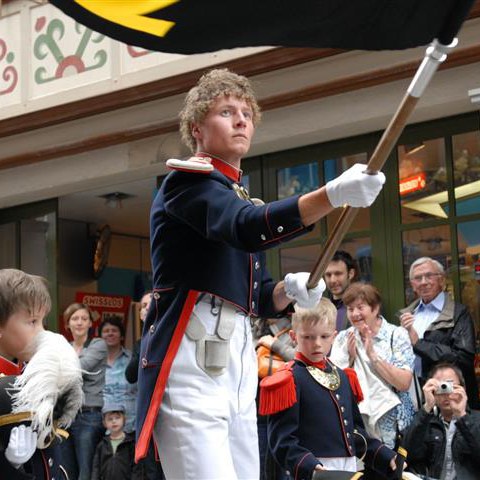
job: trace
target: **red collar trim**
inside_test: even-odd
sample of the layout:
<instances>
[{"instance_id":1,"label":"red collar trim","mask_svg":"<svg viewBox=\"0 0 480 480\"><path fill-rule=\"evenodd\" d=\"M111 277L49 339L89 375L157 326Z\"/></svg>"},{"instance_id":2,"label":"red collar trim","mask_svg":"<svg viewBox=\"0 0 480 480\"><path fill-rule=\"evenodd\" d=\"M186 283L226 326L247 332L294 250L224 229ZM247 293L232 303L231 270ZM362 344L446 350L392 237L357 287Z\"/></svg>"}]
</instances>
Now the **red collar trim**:
<instances>
[{"instance_id":1,"label":"red collar trim","mask_svg":"<svg viewBox=\"0 0 480 480\"><path fill-rule=\"evenodd\" d=\"M309 366L313 366L320 369L324 370L325 369L327 365L327 361L326 360L322 360L318 362L313 362L311 361L301 353L296 351L295 355L295 359L302 361L304 363Z\"/></svg>"},{"instance_id":2,"label":"red collar trim","mask_svg":"<svg viewBox=\"0 0 480 480\"><path fill-rule=\"evenodd\" d=\"M242 174L242 170L236 168L230 164L225 161L218 158L214 157L207 153L203 152L198 152L195 156L202 158L207 157L211 159L211 163L214 167L217 170L233 181L238 182L241 180Z\"/></svg>"},{"instance_id":3,"label":"red collar trim","mask_svg":"<svg viewBox=\"0 0 480 480\"><path fill-rule=\"evenodd\" d=\"M6 375L20 375L22 370L22 367L0 356L0 373Z\"/></svg>"}]
</instances>

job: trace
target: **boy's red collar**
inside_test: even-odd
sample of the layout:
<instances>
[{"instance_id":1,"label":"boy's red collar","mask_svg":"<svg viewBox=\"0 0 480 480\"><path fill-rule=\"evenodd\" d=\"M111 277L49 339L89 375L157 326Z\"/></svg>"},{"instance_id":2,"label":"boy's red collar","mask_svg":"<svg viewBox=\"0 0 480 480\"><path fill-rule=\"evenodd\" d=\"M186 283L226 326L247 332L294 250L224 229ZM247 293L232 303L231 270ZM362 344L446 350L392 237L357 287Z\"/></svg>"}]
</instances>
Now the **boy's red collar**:
<instances>
[{"instance_id":1,"label":"boy's red collar","mask_svg":"<svg viewBox=\"0 0 480 480\"><path fill-rule=\"evenodd\" d=\"M0 357L0 374L9 375L20 375L22 370L22 366L10 361L5 358L1 356Z\"/></svg>"},{"instance_id":2,"label":"boy's red collar","mask_svg":"<svg viewBox=\"0 0 480 480\"><path fill-rule=\"evenodd\" d=\"M230 164L225 161L204 152L200 152L195 154L196 157L205 158L211 158L211 163L215 169L219 171L230 179L236 182L240 182L242 175L242 170L236 168Z\"/></svg>"},{"instance_id":3,"label":"boy's red collar","mask_svg":"<svg viewBox=\"0 0 480 480\"><path fill-rule=\"evenodd\" d=\"M313 362L311 361L301 353L296 351L295 355L295 359L302 361L304 363L309 366L313 366L320 369L324 370L325 369L327 365L327 361L326 360L322 360L318 362Z\"/></svg>"}]
</instances>

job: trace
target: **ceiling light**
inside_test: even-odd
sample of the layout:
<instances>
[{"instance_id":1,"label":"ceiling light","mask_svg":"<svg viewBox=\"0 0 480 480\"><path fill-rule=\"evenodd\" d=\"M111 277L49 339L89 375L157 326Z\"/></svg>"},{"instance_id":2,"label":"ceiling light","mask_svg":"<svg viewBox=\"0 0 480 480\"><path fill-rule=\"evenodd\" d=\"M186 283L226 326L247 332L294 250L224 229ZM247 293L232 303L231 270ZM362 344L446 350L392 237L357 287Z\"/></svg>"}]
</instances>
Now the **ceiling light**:
<instances>
[{"instance_id":1,"label":"ceiling light","mask_svg":"<svg viewBox=\"0 0 480 480\"><path fill-rule=\"evenodd\" d=\"M468 91L468 94L473 104L480 104L480 88L476 88L478 89L473 89Z\"/></svg>"},{"instance_id":2,"label":"ceiling light","mask_svg":"<svg viewBox=\"0 0 480 480\"><path fill-rule=\"evenodd\" d=\"M113 193L103 194L105 195L100 195L99 198L104 198L105 200L105 205L110 208L122 208L122 201L126 199L134 197L133 196L133 195L121 192L111 192Z\"/></svg>"},{"instance_id":3,"label":"ceiling light","mask_svg":"<svg viewBox=\"0 0 480 480\"><path fill-rule=\"evenodd\" d=\"M402 206L408 208L442 218L447 218L448 216L440 204L447 204L448 200L448 191L442 191L442 192L431 195L421 198L421 199L403 203ZM458 201L466 197L479 195L480 189L480 180L479 180L454 188L455 198Z\"/></svg>"}]
</instances>

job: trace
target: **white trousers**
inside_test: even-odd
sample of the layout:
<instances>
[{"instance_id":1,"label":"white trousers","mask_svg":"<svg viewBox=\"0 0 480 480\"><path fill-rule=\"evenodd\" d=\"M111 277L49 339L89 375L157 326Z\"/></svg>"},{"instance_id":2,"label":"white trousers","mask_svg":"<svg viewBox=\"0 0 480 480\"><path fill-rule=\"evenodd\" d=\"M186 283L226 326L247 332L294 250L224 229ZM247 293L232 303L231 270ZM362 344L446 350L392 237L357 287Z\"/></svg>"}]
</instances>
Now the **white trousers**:
<instances>
[{"instance_id":1,"label":"white trousers","mask_svg":"<svg viewBox=\"0 0 480 480\"><path fill-rule=\"evenodd\" d=\"M230 356L228 370L220 376L211 376L198 367L195 356L196 343L184 335L171 369L153 435L158 447L161 464L167 480L185 480L189 479L208 480L255 480L259 478L259 461L255 398L257 386L257 362L252 341L250 319L239 311L235 317L235 327L230 343ZM195 308L195 312L207 330L207 334L214 334L217 317L211 313L211 305L207 302L199 302Z\"/></svg>"}]
</instances>

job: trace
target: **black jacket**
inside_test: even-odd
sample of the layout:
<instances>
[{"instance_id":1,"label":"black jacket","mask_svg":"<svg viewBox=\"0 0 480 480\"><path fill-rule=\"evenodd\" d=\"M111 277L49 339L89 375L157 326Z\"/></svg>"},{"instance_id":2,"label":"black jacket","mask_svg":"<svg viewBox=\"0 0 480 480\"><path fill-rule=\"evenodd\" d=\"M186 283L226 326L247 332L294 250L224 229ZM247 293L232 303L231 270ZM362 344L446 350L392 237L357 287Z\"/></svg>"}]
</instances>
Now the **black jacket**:
<instances>
[{"instance_id":1,"label":"black jacket","mask_svg":"<svg viewBox=\"0 0 480 480\"><path fill-rule=\"evenodd\" d=\"M441 418L433 412L428 414L422 407L417 413L405 435L404 445L408 452L407 460L408 470L418 474L426 475L436 478L440 478L444 460L446 440L446 429ZM452 442L452 454L458 480L477 480L480 470L480 411L471 411L456 421L456 430Z\"/></svg>"},{"instance_id":2,"label":"black jacket","mask_svg":"<svg viewBox=\"0 0 480 480\"><path fill-rule=\"evenodd\" d=\"M105 436L99 443L96 448L93 463L91 480L139 480L141 477L141 470L139 466L134 463L134 456L135 442L133 437L126 433L125 439L118 446L114 455L109 436Z\"/></svg>"},{"instance_id":3,"label":"black jacket","mask_svg":"<svg viewBox=\"0 0 480 480\"><path fill-rule=\"evenodd\" d=\"M467 307L452 300L447 294L444 307L438 318L430 324L424 334L424 338L419 340L413 347L414 353L422 358L422 378L427 380L429 372L435 363L446 361L456 364L461 370L465 378L467 394L470 408L479 409L478 390L474 368L475 346L475 334L474 323ZM400 312L413 312L419 303L418 300Z\"/></svg>"}]
</instances>

